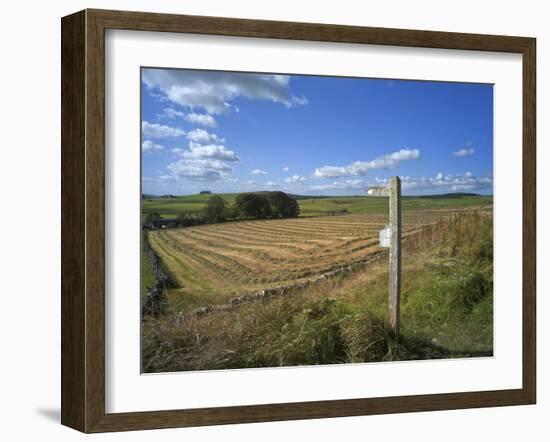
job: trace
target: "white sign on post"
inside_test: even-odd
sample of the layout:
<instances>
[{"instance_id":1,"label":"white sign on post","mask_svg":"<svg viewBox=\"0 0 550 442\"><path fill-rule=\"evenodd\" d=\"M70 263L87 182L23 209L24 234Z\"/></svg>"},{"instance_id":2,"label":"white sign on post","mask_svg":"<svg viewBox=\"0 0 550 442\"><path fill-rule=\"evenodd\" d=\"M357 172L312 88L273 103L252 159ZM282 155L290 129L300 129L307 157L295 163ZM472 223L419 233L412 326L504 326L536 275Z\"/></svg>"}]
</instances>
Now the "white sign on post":
<instances>
[{"instance_id":1,"label":"white sign on post","mask_svg":"<svg viewBox=\"0 0 550 442\"><path fill-rule=\"evenodd\" d=\"M390 227L386 225L385 228L379 231L379 242L380 247L389 248L391 244L391 231Z\"/></svg>"}]
</instances>

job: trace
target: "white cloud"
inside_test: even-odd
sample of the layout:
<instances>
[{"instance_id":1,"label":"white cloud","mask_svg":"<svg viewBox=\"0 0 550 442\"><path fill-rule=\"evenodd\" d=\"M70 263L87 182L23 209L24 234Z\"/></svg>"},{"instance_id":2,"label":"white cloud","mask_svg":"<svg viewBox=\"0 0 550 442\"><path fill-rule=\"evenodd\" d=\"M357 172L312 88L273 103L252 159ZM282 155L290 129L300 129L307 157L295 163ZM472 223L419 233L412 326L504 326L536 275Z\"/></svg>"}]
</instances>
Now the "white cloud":
<instances>
[{"instance_id":1,"label":"white cloud","mask_svg":"<svg viewBox=\"0 0 550 442\"><path fill-rule=\"evenodd\" d=\"M278 185L277 183L272 181L269 181L264 184L268 187L277 187Z\"/></svg>"},{"instance_id":2,"label":"white cloud","mask_svg":"<svg viewBox=\"0 0 550 442\"><path fill-rule=\"evenodd\" d=\"M142 152L150 152L159 151L164 149L164 146L153 142L150 140L144 140L142 144Z\"/></svg>"},{"instance_id":3,"label":"white cloud","mask_svg":"<svg viewBox=\"0 0 550 442\"><path fill-rule=\"evenodd\" d=\"M444 175L440 172L434 177L401 177L402 189L405 191L414 191L437 192L443 193L450 192L471 192L486 191L492 189L493 183L493 177L489 175L485 176L474 176L470 171L463 174L454 174ZM378 183L386 184L388 182L387 178L382 180L377 180Z\"/></svg>"},{"instance_id":4,"label":"white cloud","mask_svg":"<svg viewBox=\"0 0 550 442\"><path fill-rule=\"evenodd\" d=\"M292 103L298 105L305 105L309 104L309 101L305 96L301 95L300 97L296 96L293 96L292 99Z\"/></svg>"},{"instance_id":5,"label":"white cloud","mask_svg":"<svg viewBox=\"0 0 550 442\"><path fill-rule=\"evenodd\" d=\"M460 157L469 156L473 155L475 153L475 149L473 148L466 148L456 151L452 152L452 155L456 157Z\"/></svg>"},{"instance_id":6,"label":"white cloud","mask_svg":"<svg viewBox=\"0 0 550 442\"><path fill-rule=\"evenodd\" d=\"M184 135L186 133L182 129L168 126L156 123L150 123L146 121L142 121L142 134L149 137L156 138L176 137Z\"/></svg>"},{"instance_id":7,"label":"white cloud","mask_svg":"<svg viewBox=\"0 0 550 442\"><path fill-rule=\"evenodd\" d=\"M230 165L241 160L235 152L227 148L222 144L216 144L212 143L206 144L198 143L190 140L188 149L184 149L180 147L176 147L171 150L178 158L167 166L167 170L171 173L169 176L176 180L209 181L225 180L230 179L234 168ZM206 142L215 141L223 142L223 139L202 129L195 129L187 134L188 139Z\"/></svg>"},{"instance_id":8,"label":"white cloud","mask_svg":"<svg viewBox=\"0 0 550 442\"><path fill-rule=\"evenodd\" d=\"M158 182L166 184L176 182L176 180L174 176L170 175L160 175L158 179Z\"/></svg>"},{"instance_id":9,"label":"white cloud","mask_svg":"<svg viewBox=\"0 0 550 442\"><path fill-rule=\"evenodd\" d=\"M309 186L308 189L316 191L337 190L342 190L363 189L366 187L365 182L361 179L355 179L352 180L335 181L329 184L315 185Z\"/></svg>"},{"instance_id":10,"label":"white cloud","mask_svg":"<svg viewBox=\"0 0 550 442\"><path fill-rule=\"evenodd\" d=\"M253 175L266 175L267 173L266 171L259 169L255 169L250 172Z\"/></svg>"},{"instance_id":11,"label":"white cloud","mask_svg":"<svg viewBox=\"0 0 550 442\"><path fill-rule=\"evenodd\" d=\"M182 159L169 164L167 168L172 174L172 176L182 179L205 181L214 181L224 179L232 170L231 166L225 162L217 159L208 158L204 159L200 158L194 158L192 159Z\"/></svg>"},{"instance_id":12,"label":"white cloud","mask_svg":"<svg viewBox=\"0 0 550 442\"><path fill-rule=\"evenodd\" d=\"M192 141L198 143L224 143L224 139L219 137L215 134L209 132L203 129L197 128L187 133L187 138Z\"/></svg>"},{"instance_id":13,"label":"white cloud","mask_svg":"<svg viewBox=\"0 0 550 442\"><path fill-rule=\"evenodd\" d=\"M314 176L320 178L334 178L346 176L361 176L366 175L369 170L376 169L386 169L395 167L399 162L421 158L419 149L401 149L401 150L381 156L373 160L365 162L363 161L357 161L345 166L323 166L315 170Z\"/></svg>"},{"instance_id":14,"label":"white cloud","mask_svg":"<svg viewBox=\"0 0 550 442\"><path fill-rule=\"evenodd\" d=\"M177 181L176 178L170 175L161 175L157 177L142 177L142 183L145 184L165 185L174 183Z\"/></svg>"},{"instance_id":15,"label":"white cloud","mask_svg":"<svg viewBox=\"0 0 550 442\"><path fill-rule=\"evenodd\" d=\"M286 172L287 172L291 169L287 166L284 166L282 170Z\"/></svg>"},{"instance_id":16,"label":"white cloud","mask_svg":"<svg viewBox=\"0 0 550 442\"><path fill-rule=\"evenodd\" d=\"M231 178L230 176L233 171L231 163L241 161L234 151L228 149L222 144L202 144L191 141L188 149L174 148L171 150L180 158L170 164L166 167L174 179L182 179L200 181L213 181ZM212 139L214 134L209 134L203 130L196 139ZM207 135L202 134L204 131Z\"/></svg>"},{"instance_id":17,"label":"white cloud","mask_svg":"<svg viewBox=\"0 0 550 442\"><path fill-rule=\"evenodd\" d=\"M158 119L164 117L171 119L181 118L193 124L196 124L207 127L217 127L217 123L216 119L212 116L207 114L192 113L187 113L177 110L173 108L164 108L161 114L157 114Z\"/></svg>"},{"instance_id":18,"label":"white cloud","mask_svg":"<svg viewBox=\"0 0 550 442\"><path fill-rule=\"evenodd\" d=\"M235 162L240 160L234 151L228 149L223 145L217 145L213 144L203 145L191 142L189 146L189 150L180 150L177 152L182 157L188 159L204 159L206 158L232 162Z\"/></svg>"},{"instance_id":19,"label":"white cloud","mask_svg":"<svg viewBox=\"0 0 550 442\"><path fill-rule=\"evenodd\" d=\"M189 113L184 116L185 120L191 123L198 124L207 127L217 127L217 123L216 119L212 116L207 114Z\"/></svg>"},{"instance_id":20,"label":"white cloud","mask_svg":"<svg viewBox=\"0 0 550 442\"><path fill-rule=\"evenodd\" d=\"M276 75L187 70L167 69L144 69L142 75L142 80L152 94L160 94L165 99L190 109L203 109L210 114L221 114L232 108L231 101L239 97L244 97L250 99L268 100L276 103L280 103L288 107L307 104L307 98L303 96L298 97L291 95L289 85L290 77L285 75Z\"/></svg>"},{"instance_id":21,"label":"white cloud","mask_svg":"<svg viewBox=\"0 0 550 442\"><path fill-rule=\"evenodd\" d=\"M305 181L306 179L307 178L298 175L294 175L285 179L285 182L290 183L300 183Z\"/></svg>"},{"instance_id":22,"label":"white cloud","mask_svg":"<svg viewBox=\"0 0 550 442\"><path fill-rule=\"evenodd\" d=\"M421 177L401 176L401 183L403 192L407 194L440 194L454 192L470 192L474 193L483 192L488 192L492 191L493 179L491 175L481 176L476 177L472 173L468 172L461 174L451 174L445 175L440 172L432 177ZM357 179L355 180L337 180L329 184L316 185L307 187L307 190L319 192L355 190L365 190L369 187L363 180ZM387 178L377 178L372 181L378 186L387 185L389 181Z\"/></svg>"},{"instance_id":23,"label":"white cloud","mask_svg":"<svg viewBox=\"0 0 550 442\"><path fill-rule=\"evenodd\" d=\"M185 113L172 108L165 108L164 110L163 108L163 113L158 116L165 116L172 119L180 117L180 118L184 118L185 117Z\"/></svg>"},{"instance_id":24,"label":"white cloud","mask_svg":"<svg viewBox=\"0 0 550 442\"><path fill-rule=\"evenodd\" d=\"M157 179L153 177L142 176L142 183L151 184L153 184L157 182Z\"/></svg>"}]
</instances>

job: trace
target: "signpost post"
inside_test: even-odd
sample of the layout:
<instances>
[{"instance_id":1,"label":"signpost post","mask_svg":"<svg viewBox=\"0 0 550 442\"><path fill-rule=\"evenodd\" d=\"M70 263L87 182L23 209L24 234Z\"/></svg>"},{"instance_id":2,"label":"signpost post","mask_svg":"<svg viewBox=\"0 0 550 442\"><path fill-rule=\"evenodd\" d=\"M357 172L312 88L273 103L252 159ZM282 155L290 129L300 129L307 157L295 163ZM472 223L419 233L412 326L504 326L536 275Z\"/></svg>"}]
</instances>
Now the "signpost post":
<instances>
[{"instance_id":1,"label":"signpost post","mask_svg":"<svg viewBox=\"0 0 550 442\"><path fill-rule=\"evenodd\" d=\"M389 297L388 302L389 324L393 331L399 335L400 321L400 297L401 275L401 183L399 177L395 176L390 178L390 184L386 187L372 187L368 189L368 195L373 196L385 196L389 197L389 245L387 242L387 233L386 229L382 230L380 234L380 245L383 247L389 247Z\"/></svg>"}]
</instances>

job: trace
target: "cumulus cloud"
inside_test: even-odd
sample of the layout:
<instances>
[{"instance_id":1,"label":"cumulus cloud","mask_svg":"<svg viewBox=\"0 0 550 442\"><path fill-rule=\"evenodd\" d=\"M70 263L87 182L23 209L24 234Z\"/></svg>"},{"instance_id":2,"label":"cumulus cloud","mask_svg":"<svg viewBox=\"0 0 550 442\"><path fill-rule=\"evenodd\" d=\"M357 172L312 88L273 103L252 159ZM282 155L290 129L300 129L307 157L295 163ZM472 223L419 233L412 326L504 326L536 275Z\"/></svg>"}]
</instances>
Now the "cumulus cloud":
<instances>
[{"instance_id":1,"label":"cumulus cloud","mask_svg":"<svg viewBox=\"0 0 550 442\"><path fill-rule=\"evenodd\" d=\"M176 178L170 175L161 175L157 177L142 177L142 183L145 184L165 185L174 183L176 182Z\"/></svg>"},{"instance_id":2,"label":"cumulus cloud","mask_svg":"<svg viewBox=\"0 0 550 442\"><path fill-rule=\"evenodd\" d=\"M352 179L354 180L349 180L335 181L329 184L313 185L308 187L309 190L317 191L338 190L345 190L362 189L366 186L365 182L361 179Z\"/></svg>"},{"instance_id":3,"label":"cumulus cloud","mask_svg":"<svg viewBox=\"0 0 550 442\"><path fill-rule=\"evenodd\" d=\"M191 142L189 146L189 150L184 150L180 149L177 153L182 157L188 159L202 159L206 158L232 162L239 161L239 158L234 151L228 149L223 145L218 145L212 144L204 145Z\"/></svg>"},{"instance_id":4,"label":"cumulus cloud","mask_svg":"<svg viewBox=\"0 0 550 442\"><path fill-rule=\"evenodd\" d=\"M206 158L184 158L169 164L167 168L172 174L172 176L182 179L196 180L201 181L215 181L225 178L232 170L231 166L227 163L218 159Z\"/></svg>"},{"instance_id":5,"label":"cumulus cloud","mask_svg":"<svg viewBox=\"0 0 550 442\"><path fill-rule=\"evenodd\" d=\"M183 179L199 181L214 181L231 178L233 168L231 164L240 161L240 159L235 152L227 148L222 144L202 144L191 141L188 149L178 148L172 149L172 152L177 155L178 159L166 166L171 176L177 179Z\"/></svg>"},{"instance_id":6,"label":"cumulus cloud","mask_svg":"<svg viewBox=\"0 0 550 442\"><path fill-rule=\"evenodd\" d=\"M456 151L452 152L452 155L456 157L460 157L469 156L473 155L475 153L475 149L473 148L466 148Z\"/></svg>"},{"instance_id":7,"label":"cumulus cloud","mask_svg":"<svg viewBox=\"0 0 550 442\"><path fill-rule=\"evenodd\" d=\"M154 138L159 138L176 137L184 135L186 133L182 129L156 123L151 123L146 121L142 121L142 135Z\"/></svg>"},{"instance_id":8,"label":"cumulus cloud","mask_svg":"<svg viewBox=\"0 0 550 442\"><path fill-rule=\"evenodd\" d=\"M144 140L142 144L142 152L152 152L159 151L164 149L164 146L153 142L150 140Z\"/></svg>"},{"instance_id":9,"label":"cumulus cloud","mask_svg":"<svg viewBox=\"0 0 550 442\"><path fill-rule=\"evenodd\" d=\"M172 119L178 118L184 118L186 114L173 108L163 108L163 113L158 115L159 116L165 116Z\"/></svg>"},{"instance_id":10,"label":"cumulus cloud","mask_svg":"<svg viewBox=\"0 0 550 442\"><path fill-rule=\"evenodd\" d=\"M189 113L184 116L185 120L191 123L213 128L213 127L217 127L217 123L216 119L212 116L207 114Z\"/></svg>"},{"instance_id":11,"label":"cumulus cloud","mask_svg":"<svg viewBox=\"0 0 550 442\"><path fill-rule=\"evenodd\" d=\"M315 170L314 176L320 178L334 178L348 176L361 176L366 175L368 171L375 169L387 169L395 167L399 163L403 161L419 159L420 157L420 151L417 149L401 149L401 150L381 156L370 161L357 161L345 166L323 166Z\"/></svg>"},{"instance_id":12,"label":"cumulus cloud","mask_svg":"<svg viewBox=\"0 0 550 442\"><path fill-rule=\"evenodd\" d=\"M282 170L286 172L287 172L291 169L287 166L284 166Z\"/></svg>"},{"instance_id":13,"label":"cumulus cloud","mask_svg":"<svg viewBox=\"0 0 550 442\"><path fill-rule=\"evenodd\" d=\"M474 176L470 171L463 174L450 174L446 175L439 173L432 177L413 177L407 176L401 177L402 189L406 191L445 192L474 192L491 190L493 185L493 178L491 175L483 176ZM388 180L376 180L380 183L387 184Z\"/></svg>"},{"instance_id":14,"label":"cumulus cloud","mask_svg":"<svg viewBox=\"0 0 550 442\"><path fill-rule=\"evenodd\" d=\"M291 94L289 85L290 77L285 75L275 75L210 71L183 70L169 69L144 69L142 73L142 80L148 88L150 93L159 94L165 99L189 109L202 109L209 114L218 114L226 112L232 108L231 101L239 97L244 97L250 99L266 100L282 104L288 107L307 104L307 98L303 96L298 97Z\"/></svg>"},{"instance_id":15,"label":"cumulus cloud","mask_svg":"<svg viewBox=\"0 0 550 442\"><path fill-rule=\"evenodd\" d=\"M250 172L253 175L266 175L267 173L266 171L259 169L255 169Z\"/></svg>"},{"instance_id":16,"label":"cumulus cloud","mask_svg":"<svg viewBox=\"0 0 550 442\"><path fill-rule=\"evenodd\" d=\"M201 114L192 112L188 113L171 108L164 108L161 114L157 114L158 119L163 117L171 119L181 118L193 124L197 124L203 126L212 128L217 127L217 123L216 119L212 116L207 114Z\"/></svg>"},{"instance_id":17,"label":"cumulus cloud","mask_svg":"<svg viewBox=\"0 0 550 442\"><path fill-rule=\"evenodd\" d=\"M307 178L298 175L294 175L285 179L285 182L290 183L300 183L305 181L306 179Z\"/></svg>"},{"instance_id":18,"label":"cumulus cloud","mask_svg":"<svg viewBox=\"0 0 550 442\"><path fill-rule=\"evenodd\" d=\"M276 187L279 185L275 182L271 181L267 181L265 184L265 186L272 188L272 187Z\"/></svg>"},{"instance_id":19,"label":"cumulus cloud","mask_svg":"<svg viewBox=\"0 0 550 442\"><path fill-rule=\"evenodd\" d=\"M187 138L192 141L198 143L224 143L225 141L224 139L219 137L215 134L209 132L203 129L197 128L187 133Z\"/></svg>"},{"instance_id":20,"label":"cumulus cloud","mask_svg":"<svg viewBox=\"0 0 550 442\"><path fill-rule=\"evenodd\" d=\"M147 184L153 184L157 182L157 179L153 177L143 176L142 177L142 183Z\"/></svg>"}]
</instances>

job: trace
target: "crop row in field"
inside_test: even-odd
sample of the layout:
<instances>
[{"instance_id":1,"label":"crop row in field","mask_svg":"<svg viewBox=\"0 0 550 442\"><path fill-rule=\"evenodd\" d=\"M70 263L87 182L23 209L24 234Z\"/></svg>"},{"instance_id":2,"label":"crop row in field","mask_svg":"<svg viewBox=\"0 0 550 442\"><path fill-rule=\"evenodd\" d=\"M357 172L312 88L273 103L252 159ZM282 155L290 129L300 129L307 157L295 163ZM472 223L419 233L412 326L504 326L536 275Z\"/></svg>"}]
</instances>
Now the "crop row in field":
<instances>
[{"instance_id":1,"label":"crop row in field","mask_svg":"<svg viewBox=\"0 0 550 442\"><path fill-rule=\"evenodd\" d=\"M403 242L403 254L401 298L401 332L398 337L387 327L387 259L366 259L368 266L356 266L360 271L342 271L337 277L317 279L315 283L295 285L273 296L274 291L260 292L262 296L241 297L242 301L198 309L199 314L181 314L181 309L172 309L160 317L148 316L144 318L142 330L142 362L145 372L154 372L327 364L489 356L493 355L493 264L492 217L490 210L468 211L442 217L435 223L433 215L423 218L429 224ZM251 231L250 227L269 227L275 229L265 233L267 256L271 256L272 250L280 239L276 228L284 226L285 231L294 232L308 228L308 220L291 220L287 222L261 222L217 225L210 228L188 229L202 231L191 243L193 247L202 241L210 241L205 232L214 233L217 227L227 229L216 233L216 239L229 233L235 234L233 241L228 241L218 250L239 250L261 240L256 233L240 236L236 235ZM354 243L350 233L358 233L359 238L368 237L373 219L350 217L318 218L317 230L328 234L342 228L341 238ZM290 253L298 255L312 245L290 244ZM155 232L160 236L173 232ZM265 256L259 256L258 261L263 263Z\"/></svg>"},{"instance_id":2,"label":"crop row in field","mask_svg":"<svg viewBox=\"0 0 550 442\"><path fill-rule=\"evenodd\" d=\"M183 308L222 303L237 295L272 287L300 282L336 268L358 262L381 250L378 245L378 233L388 218L383 214L361 215L332 216L278 220L246 221L198 226L189 228L159 230L148 233L150 243L178 281L179 288L170 290L169 296L171 303ZM440 218L443 212L410 213L405 216L403 232L405 236Z\"/></svg>"}]
</instances>

